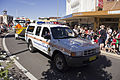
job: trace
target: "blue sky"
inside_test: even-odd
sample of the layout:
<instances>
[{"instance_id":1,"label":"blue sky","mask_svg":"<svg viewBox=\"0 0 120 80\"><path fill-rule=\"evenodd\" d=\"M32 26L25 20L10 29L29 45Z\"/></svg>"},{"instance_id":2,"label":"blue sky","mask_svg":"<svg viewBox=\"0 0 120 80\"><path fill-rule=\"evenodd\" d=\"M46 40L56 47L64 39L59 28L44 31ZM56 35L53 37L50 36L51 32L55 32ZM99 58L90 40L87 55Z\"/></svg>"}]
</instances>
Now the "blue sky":
<instances>
[{"instance_id":1,"label":"blue sky","mask_svg":"<svg viewBox=\"0 0 120 80\"><path fill-rule=\"evenodd\" d=\"M23 16L27 17L31 19L36 19L37 21L38 17L57 17L57 0L0 0L0 14L2 14L2 12L4 9L8 11L8 15L11 15L15 17L18 16ZM60 17L65 16L66 12L66 0L58 0L59 2L59 15Z\"/></svg>"}]
</instances>

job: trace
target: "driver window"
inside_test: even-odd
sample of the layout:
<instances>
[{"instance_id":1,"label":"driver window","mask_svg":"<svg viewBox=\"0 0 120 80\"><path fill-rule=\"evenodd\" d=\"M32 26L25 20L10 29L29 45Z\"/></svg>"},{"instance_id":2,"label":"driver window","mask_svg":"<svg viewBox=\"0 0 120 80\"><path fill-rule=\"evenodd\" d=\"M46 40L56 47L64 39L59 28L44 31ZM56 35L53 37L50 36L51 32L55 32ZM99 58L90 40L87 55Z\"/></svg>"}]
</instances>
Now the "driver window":
<instances>
[{"instance_id":1,"label":"driver window","mask_svg":"<svg viewBox=\"0 0 120 80\"><path fill-rule=\"evenodd\" d=\"M46 27L43 28L42 37L45 37L46 35L50 35L50 32L48 28Z\"/></svg>"}]
</instances>

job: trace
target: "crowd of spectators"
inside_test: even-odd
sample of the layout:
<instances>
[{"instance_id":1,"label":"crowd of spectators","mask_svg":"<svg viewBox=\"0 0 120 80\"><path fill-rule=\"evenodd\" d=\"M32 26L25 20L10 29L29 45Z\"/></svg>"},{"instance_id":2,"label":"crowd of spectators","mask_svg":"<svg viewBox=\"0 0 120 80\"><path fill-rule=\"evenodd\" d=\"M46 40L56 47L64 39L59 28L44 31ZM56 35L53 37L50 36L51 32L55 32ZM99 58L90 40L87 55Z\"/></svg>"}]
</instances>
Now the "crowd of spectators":
<instances>
[{"instance_id":1,"label":"crowd of spectators","mask_svg":"<svg viewBox=\"0 0 120 80\"><path fill-rule=\"evenodd\" d=\"M82 27L75 25L73 31L78 35L83 38L88 39L93 43L96 43L100 45L100 49L105 51L110 52L117 54L119 54L119 50L120 36L120 32L117 30L113 30L109 27L105 27L104 25L101 25L99 29L95 31L91 28L83 27Z\"/></svg>"},{"instance_id":2,"label":"crowd of spectators","mask_svg":"<svg viewBox=\"0 0 120 80\"><path fill-rule=\"evenodd\" d=\"M2 24L0 24L0 38L2 34L8 32L8 30L10 30L12 26L13 25L8 25L4 23Z\"/></svg>"}]
</instances>

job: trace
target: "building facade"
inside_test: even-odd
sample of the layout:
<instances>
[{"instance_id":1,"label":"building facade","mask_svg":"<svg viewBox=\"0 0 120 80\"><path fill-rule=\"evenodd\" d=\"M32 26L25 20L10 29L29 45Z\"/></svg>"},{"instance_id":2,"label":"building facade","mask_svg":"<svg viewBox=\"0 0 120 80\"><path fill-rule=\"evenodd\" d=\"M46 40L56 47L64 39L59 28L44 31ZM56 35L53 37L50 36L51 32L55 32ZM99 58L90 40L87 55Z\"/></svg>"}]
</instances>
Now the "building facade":
<instances>
[{"instance_id":1,"label":"building facade","mask_svg":"<svg viewBox=\"0 0 120 80\"><path fill-rule=\"evenodd\" d=\"M78 25L86 27L91 27L96 30L96 28L97 28L102 24L106 26L108 26L112 28L113 29L120 29L120 0L66 0L66 15L68 16L63 16L65 17L61 18L61 20L65 20L70 26L74 27L74 25Z\"/></svg>"},{"instance_id":2,"label":"building facade","mask_svg":"<svg viewBox=\"0 0 120 80\"><path fill-rule=\"evenodd\" d=\"M120 0L103 0L103 10L115 10L120 9Z\"/></svg>"},{"instance_id":3,"label":"building facade","mask_svg":"<svg viewBox=\"0 0 120 80\"><path fill-rule=\"evenodd\" d=\"M4 23L3 22L3 15L0 15L0 24Z\"/></svg>"},{"instance_id":4,"label":"building facade","mask_svg":"<svg viewBox=\"0 0 120 80\"><path fill-rule=\"evenodd\" d=\"M66 15L73 14L71 13L81 12L94 11L96 10L97 0L66 0Z\"/></svg>"},{"instance_id":5,"label":"building facade","mask_svg":"<svg viewBox=\"0 0 120 80\"><path fill-rule=\"evenodd\" d=\"M5 9L3 12L3 15L0 15L0 24L8 24L12 23L13 19L13 16L7 15L7 11Z\"/></svg>"},{"instance_id":6,"label":"building facade","mask_svg":"<svg viewBox=\"0 0 120 80\"><path fill-rule=\"evenodd\" d=\"M12 23L13 19L13 16L7 15L3 15L3 23L8 24Z\"/></svg>"},{"instance_id":7,"label":"building facade","mask_svg":"<svg viewBox=\"0 0 120 80\"><path fill-rule=\"evenodd\" d=\"M85 12L96 11L104 9L103 8L103 0L66 0L66 15L68 15L81 12ZM93 27L94 23L94 19L95 21L94 17L86 17L88 16L80 18L75 18L71 20L67 20L68 24L69 22L71 26L78 25L84 26L88 26Z\"/></svg>"}]
</instances>

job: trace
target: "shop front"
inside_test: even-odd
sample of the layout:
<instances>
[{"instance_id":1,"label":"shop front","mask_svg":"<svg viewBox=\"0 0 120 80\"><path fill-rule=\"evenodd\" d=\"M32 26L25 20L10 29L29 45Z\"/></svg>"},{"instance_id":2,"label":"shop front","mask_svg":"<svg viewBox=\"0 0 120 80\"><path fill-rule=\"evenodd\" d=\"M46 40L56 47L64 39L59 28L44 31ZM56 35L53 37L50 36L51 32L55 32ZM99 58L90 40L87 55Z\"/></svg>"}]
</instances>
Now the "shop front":
<instances>
[{"instance_id":1,"label":"shop front","mask_svg":"<svg viewBox=\"0 0 120 80\"><path fill-rule=\"evenodd\" d=\"M102 24L105 25L106 27L110 27L112 30L118 30L119 29L118 26L119 22L119 18L100 18L100 22L99 22L101 26Z\"/></svg>"},{"instance_id":2,"label":"shop front","mask_svg":"<svg viewBox=\"0 0 120 80\"><path fill-rule=\"evenodd\" d=\"M119 30L120 28L120 10L111 10L107 11L96 11L86 12L82 12L74 13L69 16L65 16L59 19L59 20L63 20L66 21L66 22L69 26L73 28L75 26L73 25L78 25L84 27L88 27L89 28L90 27L95 30L99 29L100 24L101 25L106 25L104 26L109 27L113 29L114 31L114 29Z\"/></svg>"}]
</instances>

